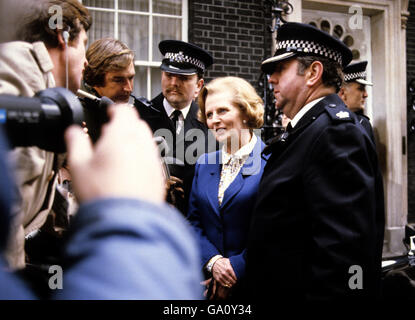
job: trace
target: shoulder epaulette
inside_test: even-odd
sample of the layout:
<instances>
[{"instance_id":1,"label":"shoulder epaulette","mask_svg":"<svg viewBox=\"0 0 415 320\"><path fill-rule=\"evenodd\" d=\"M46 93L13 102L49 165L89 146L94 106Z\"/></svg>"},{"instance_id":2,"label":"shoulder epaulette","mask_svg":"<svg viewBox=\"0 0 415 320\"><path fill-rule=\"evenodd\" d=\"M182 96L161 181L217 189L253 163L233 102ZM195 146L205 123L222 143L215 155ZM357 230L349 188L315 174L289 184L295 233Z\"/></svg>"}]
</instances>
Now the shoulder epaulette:
<instances>
[{"instance_id":1,"label":"shoulder epaulette","mask_svg":"<svg viewBox=\"0 0 415 320\"><path fill-rule=\"evenodd\" d=\"M53 67L53 63L47 50L43 42L34 42L32 46L32 52L39 64L39 66L43 72L48 72L52 71Z\"/></svg>"},{"instance_id":2,"label":"shoulder epaulette","mask_svg":"<svg viewBox=\"0 0 415 320\"><path fill-rule=\"evenodd\" d=\"M325 107L325 109L332 121L336 123L349 122L353 122L353 119L352 112L346 109L340 105L332 104L330 104Z\"/></svg>"}]
</instances>

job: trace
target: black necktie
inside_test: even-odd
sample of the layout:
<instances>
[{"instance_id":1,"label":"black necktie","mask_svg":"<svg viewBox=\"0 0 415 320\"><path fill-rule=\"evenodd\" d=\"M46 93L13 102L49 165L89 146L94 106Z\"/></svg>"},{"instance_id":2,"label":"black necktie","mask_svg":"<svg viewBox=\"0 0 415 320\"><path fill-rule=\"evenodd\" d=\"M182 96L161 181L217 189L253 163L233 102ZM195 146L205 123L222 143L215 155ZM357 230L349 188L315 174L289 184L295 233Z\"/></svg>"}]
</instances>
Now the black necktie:
<instances>
[{"instance_id":1,"label":"black necktie","mask_svg":"<svg viewBox=\"0 0 415 320\"><path fill-rule=\"evenodd\" d=\"M177 129L179 118L182 113L180 110L175 110L172 114L171 120L172 120L174 128L177 133Z\"/></svg>"},{"instance_id":2,"label":"black necktie","mask_svg":"<svg viewBox=\"0 0 415 320\"><path fill-rule=\"evenodd\" d=\"M285 132L289 133L290 132L294 129L293 128L291 124L291 122L289 122L286 128Z\"/></svg>"}]
</instances>

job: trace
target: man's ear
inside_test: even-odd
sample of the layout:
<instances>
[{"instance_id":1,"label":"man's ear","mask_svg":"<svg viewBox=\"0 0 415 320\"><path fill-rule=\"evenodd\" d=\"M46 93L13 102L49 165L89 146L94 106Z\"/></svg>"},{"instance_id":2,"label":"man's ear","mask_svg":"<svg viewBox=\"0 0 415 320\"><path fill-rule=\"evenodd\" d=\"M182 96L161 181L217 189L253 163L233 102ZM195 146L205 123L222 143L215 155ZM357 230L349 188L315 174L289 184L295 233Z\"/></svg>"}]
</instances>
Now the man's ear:
<instances>
[{"instance_id":1,"label":"man's ear","mask_svg":"<svg viewBox=\"0 0 415 320\"><path fill-rule=\"evenodd\" d=\"M198 98L197 97L200 91L203 87L204 83L204 79L202 78L197 81L197 86L195 92L194 98Z\"/></svg>"},{"instance_id":2,"label":"man's ear","mask_svg":"<svg viewBox=\"0 0 415 320\"><path fill-rule=\"evenodd\" d=\"M198 80L197 86L199 91L201 90L204 84L204 79L202 78Z\"/></svg>"},{"instance_id":3,"label":"man's ear","mask_svg":"<svg viewBox=\"0 0 415 320\"><path fill-rule=\"evenodd\" d=\"M338 93L339 97L344 100L345 98L345 88L343 87L341 87Z\"/></svg>"},{"instance_id":4,"label":"man's ear","mask_svg":"<svg viewBox=\"0 0 415 320\"><path fill-rule=\"evenodd\" d=\"M308 68L305 75L306 75L306 84L310 86L313 86L319 82L322 81L322 76L324 68L323 69L323 64L319 61L314 61Z\"/></svg>"}]
</instances>

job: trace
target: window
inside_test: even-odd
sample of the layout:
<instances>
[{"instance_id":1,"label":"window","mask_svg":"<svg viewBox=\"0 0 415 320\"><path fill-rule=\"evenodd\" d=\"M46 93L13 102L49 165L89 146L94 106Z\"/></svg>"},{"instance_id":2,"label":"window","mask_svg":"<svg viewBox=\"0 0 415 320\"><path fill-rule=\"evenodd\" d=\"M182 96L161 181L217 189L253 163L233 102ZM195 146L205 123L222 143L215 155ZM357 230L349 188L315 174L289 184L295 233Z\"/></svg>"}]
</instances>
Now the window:
<instances>
[{"instance_id":1,"label":"window","mask_svg":"<svg viewBox=\"0 0 415 320\"><path fill-rule=\"evenodd\" d=\"M127 44L135 53L135 60L136 76L134 82L134 94L138 96L144 96L149 99L154 97L161 92L161 73L159 68L162 58L158 48L158 42L167 39L173 39L187 41L187 25L188 19L187 0L83 0L82 3L89 9L93 19L93 24L89 34L89 43L104 37L112 37L120 40Z\"/></svg>"}]
</instances>

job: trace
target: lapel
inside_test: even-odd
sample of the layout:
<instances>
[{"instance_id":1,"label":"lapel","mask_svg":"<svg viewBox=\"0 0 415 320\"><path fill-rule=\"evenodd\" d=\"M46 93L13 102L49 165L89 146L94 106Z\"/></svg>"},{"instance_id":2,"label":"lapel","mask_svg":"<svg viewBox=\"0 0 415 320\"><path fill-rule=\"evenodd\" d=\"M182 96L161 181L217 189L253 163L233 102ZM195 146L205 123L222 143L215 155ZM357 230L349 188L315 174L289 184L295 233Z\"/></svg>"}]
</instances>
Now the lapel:
<instances>
[{"instance_id":1,"label":"lapel","mask_svg":"<svg viewBox=\"0 0 415 320\"><path fill-rule=\"evenodd\" d=\"M262 163L261 158L261 152L264 146L265 146L260 137L257 137L257 141L252 152L250 154L236 177L225 191L221 207L220 206L221 211L231 200L235 198L240 191L244 185L246 177L251 175L260 173Z\"/></svg>"},{"instance_id":2,"label":"lapel","mask_svg":"<svg viewBox=\"0 0 415 320\"><path fill-rule=\"evenodd\" d=\"M189 111L184 122L184 126L180 135L184 138L188 132L188 131L192 129L196 129L203 130L205 134L207 133L207 129L204 124L199 121L197 116L199 108L196 102L192 101Z\"/></svg>"},{"instance_id":3,"label":"lapel","mask_svg":"<svg viewBox=\"0 0 415 320\"><path fill-rule=\"evenodd\" d=\"M152 100L153 106L153 107L159 111L158 113L156 112L152 112L147 115L147 118L151 121L152 119L156 120L157 125L158 123L158 128L156 129L162 128L166 128L170 130L174 134L175 130L172 122L168 116L163 105L164 95L163 97L162 93Z\"/></svg>"},{"instance_id":4,"label":"lapel","mask_svg":"<svg viewBox=\"0 0 415 320\"><path fill-rule=\"evenodd\" d=\"M297 136L324 112L326 107L331 104L338 105L339 103L343 104L342 100L338 96L337 94L332 94L327 96L319 102L313 107L301 118L297 124L292 130L290 134L294 139Z\"/></svg>"},{"instance_id":5,"label":"lapel","mask_svg":"<svg viewBox=\"0 0 415 320\"><path fill-rule=\"evenodd\" d=\"M206 195L213 210L218 218L220 217L219 205L218 198L218 189L219 185L221 168L222 156L222 151L213 153L209 154L208 163L213 163L207 165L209 169L208 168L208 172L211 183L208 183L206 187Z\"/></svg>"},{"instance_id":6,"label":"lapel","mask_svg":"<svg viewBox=\"0 0 415 320\"><path fill-rule=\"evenodd\" d=\"M202 123L197 120L197 114L199 109L197 105L194 101L192 101L188 114L184 122L184 129L185 133L189 130L193 128L200 128Z\"/></svg>"},{"instance_id":7,"label":"lapel","mask_svg":"<svg viewBox=\"0 0 415 320\"><path fill-rule=\"evenodd\" d=\"M177 140L176 144L183 144L186 150L186 144L192 143L185 140L186 134L189 130L194 128L199 129L203 129L203 124L197 120L197 113L199 109L196 103L193 101L190 108L185 120L184 119L184 124L183 129L177 135L172 122L168 116L163 105L163 101L164 97L161 95L162 99L160 103L159 97L155 97L154 101L158 100L157 108L160 112L159 116L164 124L163 126L171 131L176 142L176 138Z\"/></svg>"}]
</instances>

